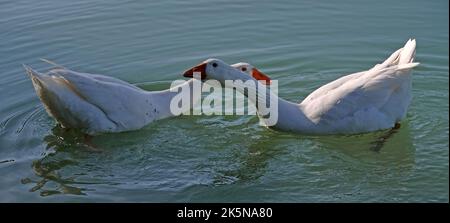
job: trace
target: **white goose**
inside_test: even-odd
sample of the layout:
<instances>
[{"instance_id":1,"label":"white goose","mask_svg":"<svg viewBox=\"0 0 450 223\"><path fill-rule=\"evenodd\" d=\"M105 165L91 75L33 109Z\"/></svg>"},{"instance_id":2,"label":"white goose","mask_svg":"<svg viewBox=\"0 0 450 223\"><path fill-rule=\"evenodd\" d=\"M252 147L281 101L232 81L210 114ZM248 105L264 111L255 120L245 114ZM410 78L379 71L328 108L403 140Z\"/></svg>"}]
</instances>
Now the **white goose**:
<instances>
[{"instance_id":1,"label":"white goose","mask_svg":"<svg viewBox=\"0 0 450 223\"><path fill-rule=\"evenodd\" d=\"M89 135L94 135L102 133L120 132L140 129L153 121L173 116L170 110L170 101L178 93L170 91L170 89L162 91L146 91L124 81L112 77L101 75L76 72L60 66L45 73L40 73L24 65L25 68L31 79L36 92L45 107L48 114L54 118L65 128L73 128L78 129ZM183 84L191 87L195 79L193 79Z\"/></svg>"},{"instance_id":2,"label":"white goose","mask_svg":"<svg viewBox=\"0 0 450 223\"><path fill-rule=\"evenodd\" d=\"M414 39L410 39L403 47L395 52L381 64L378 64L369 70L348 75L327 84L314 91L299 104L293 103L277 97L267 88L266 93L269 98L278 102L278 118L276 123L268 125L272 128L306 134L351 134L368 132L396 127L400 121L406 116L407 109L411 101L411 69L419 64L413 62L415 54L416 43ZM236 69L217 59L208 59L202 63L184 72L184 77L192 77L194 72L201 72L203 78L215 79L224 84L224 80L254 80L258 89L265 87L256 80L265 78L254 78L238 70L245 66L247 71L252 70L252 66L243 62ZM266 97L257 97L252 103L256 104L261 103ZM257 108L259 113L268 114L260 110L265 108L261 106ZM237 88L241 93L246 94L244 88Z\"/></svg>"},{"instance_id":3,"label":"white goose","mask_svg":"<svg viewBox=\"0 0 450 223\"><path fill-rule=\"evenodd\" d=\"M48 114L55 119L65 128L78 129L90 136L102 133L121 132L135 130L139 129L154 121L174 116L170 109L170 101L179 93L170 89L159 91L147 91L119 79L103 75L76 72L47 60L41 59L57 67L45 73L40 73L25 65L24 66L31 79L36 92L43 104ZM193 79L183 84L179 85L173 88L178 88L188 86L192 90L193 83L197 80ZM189 94L191 106L199 101L193 101L192 94Z\"/></svg>"}]
</instances>

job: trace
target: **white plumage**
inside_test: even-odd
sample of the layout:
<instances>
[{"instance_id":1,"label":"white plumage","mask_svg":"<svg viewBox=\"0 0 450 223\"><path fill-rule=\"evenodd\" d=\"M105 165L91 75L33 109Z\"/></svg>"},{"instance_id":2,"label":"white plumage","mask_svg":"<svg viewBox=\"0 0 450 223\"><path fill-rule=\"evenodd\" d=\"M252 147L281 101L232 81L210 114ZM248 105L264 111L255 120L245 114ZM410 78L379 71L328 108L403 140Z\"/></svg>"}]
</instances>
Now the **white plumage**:
<instances>
[{"instance_id":1,"label":"white plumage","mask_svg":"<svg viewBox=\"0 0 450 223\"><path fill-rule=\"evenodd\" d=\"M413 39L409 39L403 48L396 51L381 64L377 64L369 70L344 76L321 87L314 91L299 104L287 101L278 97L269 91L269 95L278 101L278 119L275 125L269 124L271 128L308 134L348 134L361 133L391 128L404 118L411 100L411 69L420 64L413 62L417 42ZM241 71L254 67L246 63L240 63L238 68L249 66L245 69L236 69L217 59L209 59L204 62L206 77L217 79L222 82L228 79L256 80L249 75ZM258 83L260 88L265 86Z\"/></svg>"},{"instance_id":2,"label":"white plumage","mask_svg":"<svg viewBox=\"0 0 450 223\"><path fill-rule=\"evenodd\" d=\"M386 60L382 64L378 64L368 71L347 75L323 86L313 92L302 101L299 106L307 117L315 124L316 131L320 133L353 133L366 132L389 128L393 127L397 121L398 122L404 118L411 100L411 69L419 64L413 62L415 52L416 44L415 40L409 40L402 49L397 50Z\"/></svg>"},{"instance_id":3,"label":"white plumage","mask_svg":"<svg viewBox=\"0 0 450 223\"><path fill-rule=\"evenodd\" d=\"M170 109L170 101L177 93L169 90L148 92L121 80L107 76L95 74L81 73L70 70L62 67L51 70L44 74L35 71L29 67L24 65L24 66L32 81L34 87L47 112L59 122L63 127L80 129L82 131L90 135L109 132L120 132L134 130L138 129L156 120L172 116ZM184 83L191 86L194 80Z\"/></svg>"}]
</instances>

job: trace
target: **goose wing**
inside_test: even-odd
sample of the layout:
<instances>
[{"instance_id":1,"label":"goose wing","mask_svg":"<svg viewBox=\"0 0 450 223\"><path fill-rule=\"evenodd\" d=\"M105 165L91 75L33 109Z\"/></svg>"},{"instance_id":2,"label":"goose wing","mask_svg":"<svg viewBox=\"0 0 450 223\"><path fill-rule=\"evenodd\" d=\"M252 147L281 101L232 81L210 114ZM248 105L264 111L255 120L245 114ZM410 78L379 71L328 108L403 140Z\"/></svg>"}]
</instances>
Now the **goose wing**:
<instances>
[{"instance_id":1,"label":"goose wing","mask_svg":"<svg viewBox=\"0 0 450 223\"><path fill-rule=\"evenodd\" d=\"M142 127L144 120L143 114L147 111L143 107L146 103L150 103L148 98L144 97L145 93L144 91L132 85L118 79L101 75L94 75L72 71L67 69L54 69L49 71L49 75L60 78L79 96L102 111L110 120L116 124L119 129L133 129Z\"/></svg>"},{"instance_id":2,"label":"goose wing","mask_svg":"<svg viewBox=\"0 0 450 223\"><path fill-rule=\"evenodd\" d=\"M370 113L386 111L389 116L389 108L384 107L387 104L392 105L391 97L397 94L395 92L401 90L405 85L409 85L411 81L410 72L412 68L418 65L418 63L413 63L415 48L415 40L409 40L404 48L398 50L394 53L384 62L375 66L371 69L365 72L346 76L321 88L314 92L309 96L300 104L308 117L316 123L323 122L329 122L329 123L348 118L354 118L359 113L363 113L370 116ZM397 117L389 117L395 119Z\"/></svg>"}]
</instances>

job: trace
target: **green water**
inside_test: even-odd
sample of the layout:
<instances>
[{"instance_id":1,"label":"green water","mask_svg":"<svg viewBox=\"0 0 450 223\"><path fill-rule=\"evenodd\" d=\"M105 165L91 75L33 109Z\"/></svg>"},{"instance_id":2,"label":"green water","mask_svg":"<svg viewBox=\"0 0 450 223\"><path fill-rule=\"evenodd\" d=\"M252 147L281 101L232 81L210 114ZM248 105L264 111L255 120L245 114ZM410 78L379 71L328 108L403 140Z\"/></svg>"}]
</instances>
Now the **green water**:
<instances>
[{"instance_id":1,"label":"green water","mask_svg":"<svg viewBox=\"0 0 450 223\"><path fill-rule=\"evenodd\" d=\"M449 88L448 1L386 1L259 1L236 3L229 1L163 1L69 0L0 0L0 202L77 202L81 201L200 202L448 202L449 190ZM297 102L318 87L342 75L366 69L381 61L412 37L418 40L416 60L422 63L413 73L413 101L400 129L383 144L376 140L387 132L382 132L353 136L304 136L272 131L259 126L256 116L185 116L156 122L139 131L98 136L93 142L104 151L92 152L79 145L79 133L62 131L45 112L21 66L24 62L39 70L49 67L37 59L47 58L78 71L106 74L143 86L147 91L168 88L172 80L180 79L182 71L209 57L218 57L229 63L244 61L250 62L279 82L279 96Z\"/></svg>"}]
</instances>

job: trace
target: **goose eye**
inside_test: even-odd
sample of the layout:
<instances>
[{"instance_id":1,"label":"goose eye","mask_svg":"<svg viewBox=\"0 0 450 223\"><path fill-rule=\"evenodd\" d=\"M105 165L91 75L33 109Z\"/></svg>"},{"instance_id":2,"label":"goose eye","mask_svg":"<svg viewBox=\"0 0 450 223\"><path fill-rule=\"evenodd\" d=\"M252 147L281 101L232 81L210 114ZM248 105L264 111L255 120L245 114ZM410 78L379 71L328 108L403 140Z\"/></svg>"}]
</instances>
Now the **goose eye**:
<instances>
[{"instance_id":1,"label":"goose eye","mask_svg":"<svg viewBox=\"0 0 450 223\"><path fill-rule=\"evenodd\" d=\"M212 65L213 67L217 67L218 66L217 63L213 63Z\"/></svg>"},{"instance_id":2,"label":"goose eye","mask_svg":"<svg viewBox=\"0 0 450 223\"><path fill-rule=\"evenodd\" d=\"M241 70L245 72L246 70L247 72L247 68L245 67L241 68Z\"/></svg>"}]
</instances>

